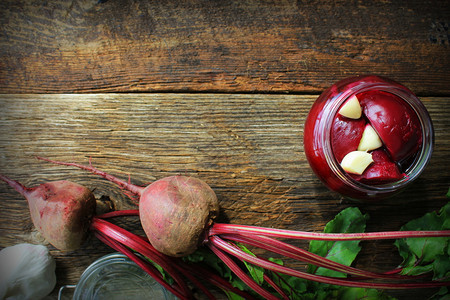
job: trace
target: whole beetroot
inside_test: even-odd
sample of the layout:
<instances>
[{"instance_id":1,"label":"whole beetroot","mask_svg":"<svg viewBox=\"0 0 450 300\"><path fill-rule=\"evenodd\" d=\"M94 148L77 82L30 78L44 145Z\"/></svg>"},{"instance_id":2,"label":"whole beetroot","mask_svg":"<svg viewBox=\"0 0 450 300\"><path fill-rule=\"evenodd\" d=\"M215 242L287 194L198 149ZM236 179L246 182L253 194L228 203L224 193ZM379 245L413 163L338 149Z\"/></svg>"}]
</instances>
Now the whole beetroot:
<instances>
[{"instance_id":1,"label":"whole beetroot","mask_svg":"<svg viewBox=\"0 0 450 300\"><path fill-rule=\"evenodd\" d=\"M141 193L139 204L139 212L142 225L144 230L152 245L161 252L171 256L180 257L193 253L203 241L205 238L205 229L211 226L219 211L219 207L217 198L213 190L204 182L197 178L182 176L169 176L154 182L145 188Z\"/></svg>"},{"instance_id":2,"label":"whole beetroot","mask_svg":"<svg viewBox=\"0 0 450 300\"><path fill-rule=\"evenodd\" d=\"M48 182L32 188L25 187L20 183L5 176L0 174L0 179L4 181L27 199L31 217L33 224L46 240L56 248L63 251L72 251L79 248L86 238L90 227L91 221L95 213L96 203L95 197L89 189L79 184L65 180Z\"/></svg>"}]
</instances>

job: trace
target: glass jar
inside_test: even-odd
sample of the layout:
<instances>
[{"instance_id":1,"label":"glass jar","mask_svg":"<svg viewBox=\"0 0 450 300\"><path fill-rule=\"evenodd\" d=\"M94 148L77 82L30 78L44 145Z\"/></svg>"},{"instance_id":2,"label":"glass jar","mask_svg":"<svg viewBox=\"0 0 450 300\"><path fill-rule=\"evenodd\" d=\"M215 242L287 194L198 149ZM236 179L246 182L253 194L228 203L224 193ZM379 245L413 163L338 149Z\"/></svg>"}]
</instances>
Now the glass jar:
<instances>
[{"instance_id":1,"label":"glass jar","mask_svg":"<svg viewBox=\"0 0 450 300\"><path fill-rule=\"evenodd\" d=\"M174 295L169 292L136 264L123 254L119 253L113 253L102 257L94 262L83 272L78 283L74 286L69 286L75 288L72 300L99 300L104 299L108 300L121 299L155 299L168 300L177 299Z\"/></svg>"},{"instance_id":2,"label":"glass jar","mask_svg":"<svg viewBox=\"0 0 450 300\"><path fill-rule=\"evenodd\" d=\"M363 75L349 78L339 81L322 93L314 103L308 115L304 128L304 150L309 163L314 172L327 187L347 198L364 201L374 201L391 196L399 192L412 183L422 172L431 158L434 141L434 133L431 119L423 103L408 89L402 85L389 79L372 75ZM331 139L332 127L339 110L346 101L355 95L363 95L377 92L385 93L402 101L405 108L417 115L416 124L421 132L421 140L417 141L417 151L406 160L398 164L401 170L402 176L394 181L374 184L356 180L354 176L344 171L334 154Z\"/></svg>"}]
</instances>

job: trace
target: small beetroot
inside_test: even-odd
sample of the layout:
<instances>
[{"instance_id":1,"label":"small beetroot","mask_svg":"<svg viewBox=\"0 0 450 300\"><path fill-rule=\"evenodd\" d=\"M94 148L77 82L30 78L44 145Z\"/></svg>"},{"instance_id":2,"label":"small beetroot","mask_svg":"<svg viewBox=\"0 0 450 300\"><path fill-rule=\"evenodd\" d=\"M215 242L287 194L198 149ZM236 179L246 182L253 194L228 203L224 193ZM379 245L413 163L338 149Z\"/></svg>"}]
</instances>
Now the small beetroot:
<instances>
[{"instance_id":1,"label":"small beetroot","mask_svg":"<svg viewBox=\"0 0 450 300\"><path fill-rule=\"evenodd\" d=\"M139 204L140 219L144 230L152 245L161 252L171 256L183 256L193 253L203 241L206 237L205 233L205 229L210 227L218 214L219 208L217 197L212 189L204 182L198 178L183 176L169 176L156 181L148 186L142 191Z\"/></svg>"},{"instance_id":2,"label":"small beetroot","mask_svg":"<svg viewBox=\"0 0 450 300\"><path fill-rule=\"evenodd\" d=\"M86 238L90 227L91 221L95 213L96 201L94 196L89 189L79 184L65 180L49 182L45 183L33 188L26 187L20 183L5 176L0 174L0 179L8 184L27 199L32 221L37 230L41 233L46 240L56 248L63 251L73 251L80 247L83 242Z\"/></svg>"}]
</instances>

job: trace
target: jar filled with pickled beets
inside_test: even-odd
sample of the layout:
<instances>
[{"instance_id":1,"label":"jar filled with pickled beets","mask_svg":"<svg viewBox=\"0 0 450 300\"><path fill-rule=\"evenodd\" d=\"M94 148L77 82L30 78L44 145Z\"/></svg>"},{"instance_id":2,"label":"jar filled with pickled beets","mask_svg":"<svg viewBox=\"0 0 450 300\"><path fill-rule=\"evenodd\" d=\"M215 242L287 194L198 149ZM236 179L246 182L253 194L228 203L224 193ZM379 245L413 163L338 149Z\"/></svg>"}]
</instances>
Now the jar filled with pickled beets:
<instances>
[{"instance_id":1,"label":"jar filled with pickled beets","mask_svg":"<svg viewBox=\"0 0 450 300\"><path fill-rule=\"evenodd\" d=\"M383 199L398 193L415 180L422 172L431 158L434 140L434 133L431 119L424 105L407 87L389 79L372 75L364 75L345 79L338 82L323 92L312 106L304 126L304 150L310 166L323 183L330 189L348 198L367 202Z\"/></svg>"}]
</instances>

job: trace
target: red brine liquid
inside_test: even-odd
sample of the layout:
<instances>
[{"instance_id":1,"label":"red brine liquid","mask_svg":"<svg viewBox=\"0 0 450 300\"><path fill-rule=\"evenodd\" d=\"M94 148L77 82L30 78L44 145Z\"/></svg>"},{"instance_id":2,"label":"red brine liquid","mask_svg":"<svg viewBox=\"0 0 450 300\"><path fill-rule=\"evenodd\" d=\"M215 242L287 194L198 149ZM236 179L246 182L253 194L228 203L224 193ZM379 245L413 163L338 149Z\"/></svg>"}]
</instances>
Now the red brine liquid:
<instances>
[{"instance_id":1,"label":"red brine liquid","mask_svg":"<svg viewBox=\"0 0 450 300\"><path fill-rule=\"evenodd\" d=\"M304 145L305 153L312 169L328 188L350 198L360 200L376 200L396 194L416 179L422 172L431 157L434 139L433 127L430 116L422 103L409 89L398 83L388 79L371 75L345 79L335 84L321 94L313 105L305 123L304 134ZM361 141L366 126L372 127L381 143L373 149L365 150L370 155L372 162L360 173L348 170L341 163L346 155L354 151L361 151L358 147ZM346 104L348 100L355 97L358 101L361 114L357 116L348 116L340 113L340 109Z\"/></svg>"}]
</instances>

